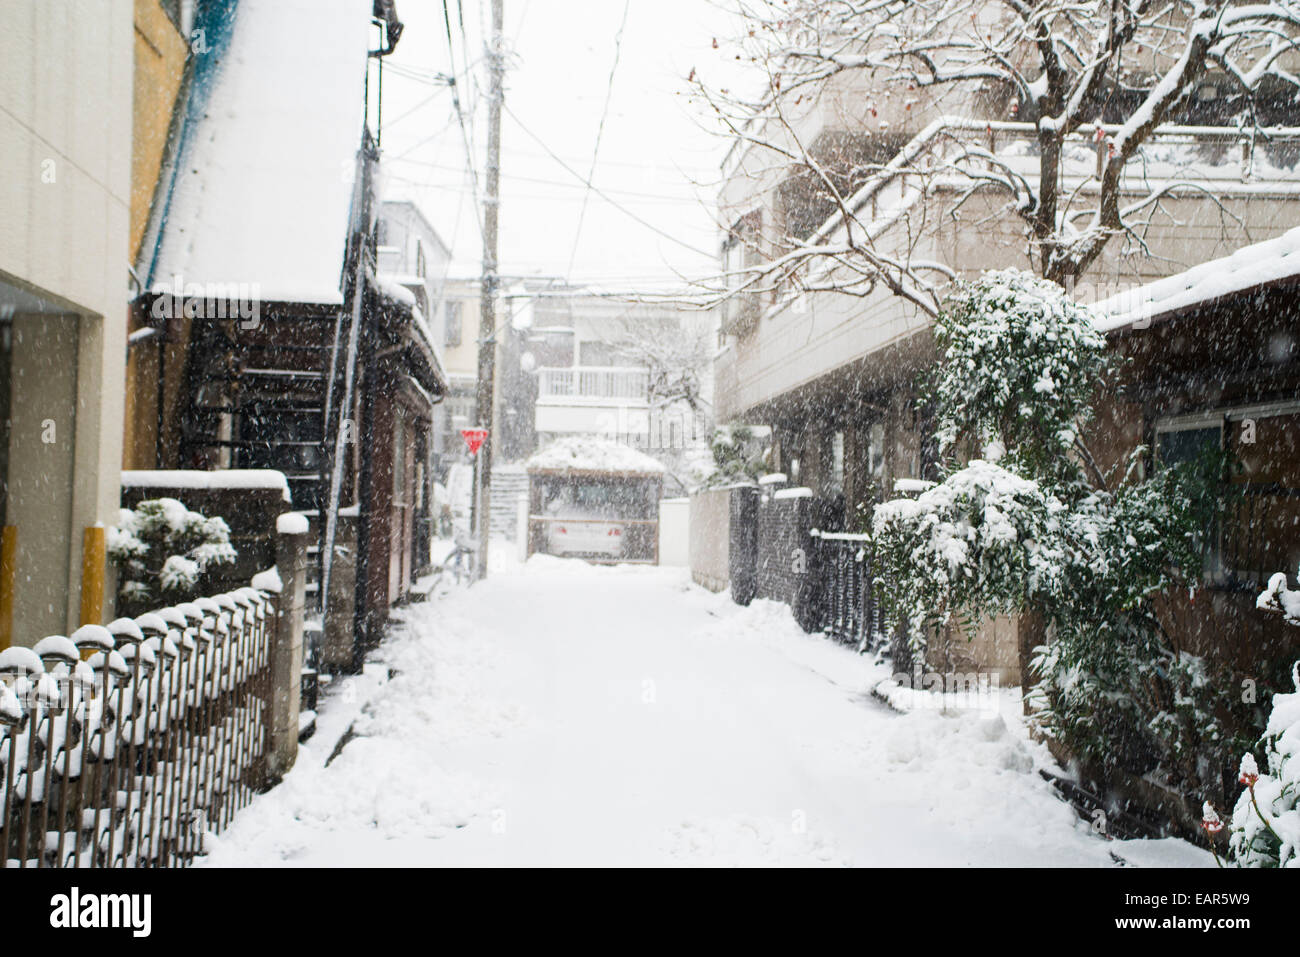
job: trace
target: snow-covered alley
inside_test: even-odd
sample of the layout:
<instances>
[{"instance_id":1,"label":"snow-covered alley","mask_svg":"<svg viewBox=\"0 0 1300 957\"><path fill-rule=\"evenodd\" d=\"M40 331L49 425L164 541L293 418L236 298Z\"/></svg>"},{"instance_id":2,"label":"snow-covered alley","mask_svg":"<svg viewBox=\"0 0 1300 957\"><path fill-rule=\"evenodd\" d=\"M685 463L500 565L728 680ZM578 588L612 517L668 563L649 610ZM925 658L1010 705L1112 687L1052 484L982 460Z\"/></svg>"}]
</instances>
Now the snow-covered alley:
<instances>
[{"instance_id":1,"label":"snow-covered alley","mask_svg":"<svg viewBox=\"0 0 1300 957\"><path fill-rule=\"evenodd\" d=\"M210 848L213 865L1110 865L1117 855L1132 863L1206 864L1209 857L1178 841L1110 843L1094 834L1035 772L1049 756L1025 737L1014 692L1004 690L984 712L893 711L869 693L887 670L823 639L802 634L784 606L762 601L744 609L691 584L684 570L590 565L536 556L525 565L502 563L486 582L407 609L404 622L361 674L334 685L323 708L319 730L282 786L257 799Z\"/></svg>"}]
</instances>

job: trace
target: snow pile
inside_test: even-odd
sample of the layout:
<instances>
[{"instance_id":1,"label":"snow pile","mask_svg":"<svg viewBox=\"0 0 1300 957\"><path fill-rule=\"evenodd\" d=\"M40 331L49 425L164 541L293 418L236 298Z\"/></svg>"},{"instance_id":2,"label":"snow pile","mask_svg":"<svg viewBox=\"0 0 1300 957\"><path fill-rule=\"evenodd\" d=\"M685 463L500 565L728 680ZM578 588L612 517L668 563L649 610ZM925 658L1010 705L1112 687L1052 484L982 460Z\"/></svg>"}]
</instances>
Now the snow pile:
<instances>
[{"instance_id":1,"label":"snow pile","mask_svg":"<svg viewBox=\"0 0 1300 957\"><path fill-rule=\"evenodd\" d=\"M675 863L706 867L850 866L851 860L843 855L823 836L808 831L796 810L785 820L744 815L685 821L669 829L665 850Z\"/></svg>"},{"instance_id":2,"label":"snow pile","mask_svg":"<svg viewBox=\"0 0 1300 957\"><path fill-rule=\"evenodd\" d=\"M381 273L374 278L378 290L383 296L400 305L413 309L417 308L417 299L413 292L390 275Z\"/></svg>"},{"instance_id":3,"label":"snow pile","mask_svg":"<svg viewBox=\"0 0 1300 957\"><path fill-rule=\"evenodd\" d=\"M1119 294L1092 306L1097 328L1107 333L1185 308L1209 302L1227 295L1246 291L1266 283L1291 277L1300 271L1300 226L1270 240L1245 247L1226 257L1198 265L1186 271Z\"/></svg>"},{"instance_id":4,"label":"snow pile","mask_svg":"<svg viewBox=\"0 0 1300 957\"><path fill-rule=\"evenodd\" d=\"M310 526L308 518L300 512L285 512L278 515L276 526L277 534L284 535L304 535L308 534Z\"/></svg>"},{"instance_id":5,"label":"snow pile","mask_svg":"<svg viewBox=\"0 0 1300 957\"><path fill-rule=\"evenodd\" d=\"M666 471L661 463L636 449L608 440L586 435L576 435L558 439L528 459L526 463L528 471L579 471L659 474Z\"/></svg>"},{"instance_id":6,"label":"snow pile","mask_svg":"<svg viewBox=\"0 0 1300 957\"><path fill-rule=\"evenodd\" d=\"M250 293L261 300L340 304L339 284L352 202L357 153L360 148L371 9L370 0L244 0L236 7L227 49L200 55L173 188L148 283L169 282L178 275L187 283L241 283L256 286ZM220 42L214 22L205 38L210 45Z\"/></svg>"},{"instance_id":7,"label":"snow pile","mask_svg":"<svg viewBox=\"0 0 1300 957\"><path fill-rule=\"evenodd\" d=\"M500 800L481 781L446 758L464 741L503 735L519 721L517 708L492 696L483 685L498 664L469 621L432 606L414 606L409 626L400 629L367 665L363 675L342 680L325 694L315 736L300 747L298 762L280 785L239 815L234 824L212 847L205 863L212 866L262 866L393 863L418 841L443 839L479 817L487 817ZM419 857L413 863L436 863Z\"/></svg>"},{"instance_id":8,"label":"snow pile","mask_svg":"<svg viewBox=\"0 0 1300 957\"><path fill-rule=\"evenodd\" d=\"M250 584L252 588L278 595L283 591L283 583L277 567L272 567L257 573L252 577Z\"/></svg>"}]
</instances>

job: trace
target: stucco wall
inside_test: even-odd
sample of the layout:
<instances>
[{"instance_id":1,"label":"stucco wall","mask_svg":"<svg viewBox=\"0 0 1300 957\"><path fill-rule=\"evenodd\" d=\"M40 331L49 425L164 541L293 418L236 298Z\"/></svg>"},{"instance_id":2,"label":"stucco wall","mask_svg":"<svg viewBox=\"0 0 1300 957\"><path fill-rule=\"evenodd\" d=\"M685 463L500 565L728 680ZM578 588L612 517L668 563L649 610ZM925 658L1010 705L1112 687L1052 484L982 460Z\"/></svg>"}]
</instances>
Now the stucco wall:
<instances>
[{"instance_id":1,"label":"stucco wall","mask_svg":"<svg viewBox=\"0 0 1300 957\"><path fill-rule=\"evenodd\" d=\"M690 567L690 499L662 499L659 508L659 543L658 556L659 564L666 566Z\"/></svg>"},{"instance_id":2,"label":"stucco wall","mask_svg":"<svg viewBox=\"0 0 1300 957\"><path fill-rule=\"evenodd\" d=\"M693 581L713 591L721 591L727 588L729 581L730 489L713 489L694 493L690 498L689 511L689 562Z\"/></svg>"},{"instance_id":3,"label":"stucco wall","mask_svg":"<svg viewBox=\"0 0 1300 957\"><path fill-rule=\"evenodd\" d=\"M132 109L132 5L130 0L104 0L100 2L0 0L0 210L0 282L36 296L46 304L44 317L26 321L20 306L15 327L31 322L30 349L16 350L13 377L16 394L10 436L11 481L7 520L18 527L18 586L15 591L14 641L22 644L78 624L82 530L97 523L112 524L118 507L128 264ZM25 477L14 463L32 463L47 453L59 460L47 474ZM57 330L39 324L54 322L49 313L64 315ZM49 443L48 419L55 421L55 439Z\"/></svg>"}]
</instances>

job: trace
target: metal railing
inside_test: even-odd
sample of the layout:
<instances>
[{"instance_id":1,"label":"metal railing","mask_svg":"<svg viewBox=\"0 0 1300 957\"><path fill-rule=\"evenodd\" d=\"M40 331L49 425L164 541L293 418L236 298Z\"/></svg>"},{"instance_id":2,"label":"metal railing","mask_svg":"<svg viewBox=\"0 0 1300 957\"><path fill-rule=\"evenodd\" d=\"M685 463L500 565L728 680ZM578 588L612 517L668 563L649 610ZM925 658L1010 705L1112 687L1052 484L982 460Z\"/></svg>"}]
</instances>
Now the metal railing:
<instances>
[{"instance_id":1,"label":"metal railing","mask_svg":"<svg viewBox=\"0 0 1300 957\"><path fill-rule=\"evenodd\" d=\"M646 369L635 367L572 367L566 368L546 367L539 369L539 398L572 398L617 399L644 401L648 398L649 374Z\"/></svg>"},{"instance_id":2,"label":"metal railing","mask_svg":"<svg viewBox=\"0 0 1300 957\"><path fill-rule=\"evenodd\" d=\"M9 867L182 867L204 852L205 833L219 833L265 783L270 726L271 646L275 615L274 596L250 587L100 626L85 625L68 637L50 636L31 647L0 651L0 803L0 852Z\"/></svg>"},{"instance_id":3,"label":"metal railing","mask_svg":"<svg viewBox=\"0 0 1300 957\"><path fill-rule=\"evenodd\" d=\"M877 587L867 535L823 532L814 529L811 534L818 548L816 567L819 573L820 601L824 633L835 640L864 650L878 648L884 641Z\"/></svg>"}]
</instances>

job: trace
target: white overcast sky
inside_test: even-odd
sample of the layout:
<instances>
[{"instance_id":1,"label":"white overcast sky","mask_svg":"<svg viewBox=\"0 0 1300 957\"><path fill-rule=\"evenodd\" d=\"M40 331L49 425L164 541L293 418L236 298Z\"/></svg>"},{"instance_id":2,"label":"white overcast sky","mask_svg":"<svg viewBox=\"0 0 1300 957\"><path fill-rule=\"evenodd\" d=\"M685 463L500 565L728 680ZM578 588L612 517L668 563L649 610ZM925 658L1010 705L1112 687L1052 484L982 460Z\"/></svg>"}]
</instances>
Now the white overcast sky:
<instances>
[{"instance_id":1,"label":"white overcast sky","mask_svg":"<svg viewBox=\"0 0 1300 957\"><path fill-rule=\"evenodd\" d=\"M725 142L705 130L688 101L686 78L692 67L713 78L725 67L711 41L728 30L727 17L709 0L630 0L592 183L649 227L594 192L589 194L577 175L589 176L626 0L505 0L506 41L510 52L503 125L501 267L505 275L552 276L622 288L651 289L674 283L677 273L699 276L716 270L717 231L711 208ZM453 250L453 276L476 275L481 267L481 243L463 139L447 87L430 82L431 74L455 72L474 141L472 158L481 178L485 163L486 109L483 40L490 17L488 0L447 0L455 49L449 59L442 0L398 0L398 11L407 28L385 68L383 148L389 198L415 199ZM468 42L462 41L458 23L462 8Z\"/></svg>"}]
</instances>

